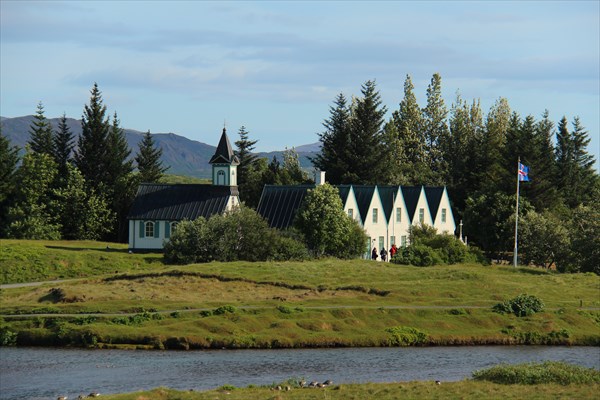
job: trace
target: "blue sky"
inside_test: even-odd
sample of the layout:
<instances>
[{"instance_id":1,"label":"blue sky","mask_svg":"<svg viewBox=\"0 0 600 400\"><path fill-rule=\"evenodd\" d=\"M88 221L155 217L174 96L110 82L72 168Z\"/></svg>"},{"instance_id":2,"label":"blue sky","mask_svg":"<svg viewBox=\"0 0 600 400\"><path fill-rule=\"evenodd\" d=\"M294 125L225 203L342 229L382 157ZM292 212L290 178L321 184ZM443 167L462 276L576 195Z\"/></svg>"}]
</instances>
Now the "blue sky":
<instances>
[{"instance_id":1,"label":"blue sky","mask_svg":"<svg viewBox=\"0 0 600 400\"><path fill-rule=\"evenodd\" d=\"M0 0L0 115L11 118L35 113L37 103L42 100L48 117L66 116L80 118L94 82L98 83L110 113L117 112L123 127L155 133L173 132L215 146L225 120L232 141L243 124L257 142L256 150L266 151L316 142L335 96L342 91L346 96L359 95L363 82L374 79L390 114L402 100L405 75L411 75L419 103L424 106L427 86L434 72L441 73L444 98L449 109L458 91L465 100L480 99L485 114L499 97L506 97L514 111L538 118L548 108L552 121L579 116L592 139L589 149L598 159L600 152L600 1L468 1L378 2L344 1L217 1L20 1Z\"/></svg>"}]
</instances>

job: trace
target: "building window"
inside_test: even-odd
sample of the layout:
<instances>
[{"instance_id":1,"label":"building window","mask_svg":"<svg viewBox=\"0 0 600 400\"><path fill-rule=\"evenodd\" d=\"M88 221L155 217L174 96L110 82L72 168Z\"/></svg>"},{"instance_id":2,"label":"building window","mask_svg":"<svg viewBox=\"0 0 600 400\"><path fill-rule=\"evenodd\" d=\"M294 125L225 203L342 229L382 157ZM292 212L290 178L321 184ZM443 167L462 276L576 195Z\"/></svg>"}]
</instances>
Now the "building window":
<instances>
[{"instance_id":1,"label":"building window","mask_svg":"<svg viewBox=\"0 0 600 400\"><path fill-rule=\"evenodd\" d=\"M441 219L442 223L445 223L446 221L446 210L444 207L442 210Z\"/></svg>"},{"instance_id":2,"label":"building window","mask_svg":"<svg viewBox=\"0 0 600 400\"><path fill-rule=\"evenodd\" d=\"M384 241L384 237L383 236L379 236L379 250L384 249L384 245L385 245Z\"/></svg>"},{"instance_id":3,"label":"building window","mask_svg":"<svg viewBox=\"0 0 600 400\"><path fill-rule=\"evenodd\" d=\"M217 174L217 184L220 185L225 185L225 173L223 170L219 170Z\"/></svg>"},{"instance_id":4,"label":"building window","mask_svg":"<svg viewBox=\"0 0 600 400\"><path fill-rule=\"evenodd\" d=\"M396 222L401 222L401 208L396 208Z\"/></svg>"},{"instance_id":5,"label":"building window","mask_svg":"<svg viewBox=\"0 0 600 400\"><path fill-rule=\"evenodd\" d=\"M154 237L154 222L149 221L145 223L145 237Z\"/></svg>"},{"instance_id":6,"label":"building window","mask_svg":"<svg viewBox=\"0 0 600 400\"><path fill-rule=\"evenodd\" d=\"M390 246L394 245L395 243L396 245L395 237L396 236L390 236Z\"/></svg>"},{"instance_id":7,"label":"building window","mask_svg":"<svg viewBox=\"0 0 600 400\"><path fill-rule=\"evenodd\" d=\"M424 210L425 209L421 208L419 210L419 221L420 223L424 223Z\"/></svg>"},{"instance_id":8,"label":"building window","mask_svg":"<svg viewBox=\"0 0 600 400\"><path fill-rule=\"evenodd\" d=\"M175 222L166 223L165 228L165 238L170 238L170 237L175 230L176 227L178 223L177 221L173 221Z\"/></svg>"},{"instance_id":9,"label":"building window","mask_svg":"<svg viewBox=\"0 0 600 400\"><path fill-rule=\"evenodd\" d=\"M374 207L372 217L372 221L373 223L377 223L378 221L378 210L379 209L375 208Z\"/></svg>"},{"instance_id":10,"label":"building window","mask_svg":"<svg viewBox=\"0 0 600 400\"><path fill-rule=\"evenodd\" d=\"M407 243L407 239L406 235L402 235L404 236L401 236L401 247L406 247Z\"/></svg>"},{"instance_id":11,"label":"building window","mask_svg":"<svg viewBox=\"0 0 600 400\"><path fill-rule=\"evenodd\" d=\"M353 219L353 209L348 209L348 216Z\"/></svg>"}]
</instances>

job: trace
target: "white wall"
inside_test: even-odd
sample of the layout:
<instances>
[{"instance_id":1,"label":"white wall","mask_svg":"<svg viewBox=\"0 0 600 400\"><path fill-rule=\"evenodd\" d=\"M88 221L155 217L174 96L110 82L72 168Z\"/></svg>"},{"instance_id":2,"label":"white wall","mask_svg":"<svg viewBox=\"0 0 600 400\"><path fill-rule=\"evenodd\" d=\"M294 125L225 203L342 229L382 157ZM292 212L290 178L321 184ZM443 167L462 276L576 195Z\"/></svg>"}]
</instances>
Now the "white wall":
<instances>
[{"instance_id":1,"label":"white wall","mask_svg":"<svg viewBox=\"0 0 600 400\"><path fill-rule=\"evenodd\" d=\"M447 193L446 189L444 189L436 217L433 226L437 229L438 233L446 233L451 235L455 235L454 234L456 227L455 221L452 212L449 197ZM443 209L447 210L446 211L446 222L442 222Z\"/></svg>"}]
</instances>

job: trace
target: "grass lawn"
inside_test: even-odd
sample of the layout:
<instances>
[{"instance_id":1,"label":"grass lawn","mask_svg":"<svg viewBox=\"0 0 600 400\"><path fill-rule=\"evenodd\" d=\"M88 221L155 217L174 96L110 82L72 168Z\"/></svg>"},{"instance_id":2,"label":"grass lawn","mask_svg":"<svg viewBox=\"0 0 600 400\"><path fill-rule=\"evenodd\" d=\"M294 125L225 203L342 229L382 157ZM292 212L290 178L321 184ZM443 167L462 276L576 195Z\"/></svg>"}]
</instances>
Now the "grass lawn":
<instances>
[{"instance_id":1,"label":"grass lawn","mask_svg":"<svg viewBox=\"0 0 600 400\"><path fill-rule=\"evenodd\" d=\"M210 263L181 266L164 266L160 254L128 254L125 246L94 242L4 241L0 242L0 262L4 283L75 277L79 280L0 290L0 313L5 315L1 325L19 334L19 344L118 346L150 348L244 348L413 345L444 344L600 344L600 277L594 274L560 274L540 269L499 266L461 265L419 268L362 260L347 261L328 259L305 262ZM491 306L522 293L538 296L545 303L545 310L529 318L491 312ZM8 314L31 314L36 317L13 317Z\"/></svg>"}]
</instances>

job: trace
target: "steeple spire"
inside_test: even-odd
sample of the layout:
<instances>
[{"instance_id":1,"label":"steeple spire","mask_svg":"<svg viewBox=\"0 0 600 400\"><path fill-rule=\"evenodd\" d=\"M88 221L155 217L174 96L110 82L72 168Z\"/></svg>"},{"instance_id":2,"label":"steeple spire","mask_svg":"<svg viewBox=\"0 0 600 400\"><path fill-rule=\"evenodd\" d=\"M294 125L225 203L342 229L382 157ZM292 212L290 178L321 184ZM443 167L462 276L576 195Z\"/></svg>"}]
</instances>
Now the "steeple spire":
<instances>
[{"instance_id":1,"label":"steeple spire","mask_svg":"<svg viewBox=\"0 0 600 400\"><path fill-rule=\"evenodd\" d=\"M215 153L208 163L212 164L213 185L222 186L237 186L237 165L240 164L239 159L233 150L226 133L226 128L224 125L220 140Z\"/></svg>"}]
</instances>

